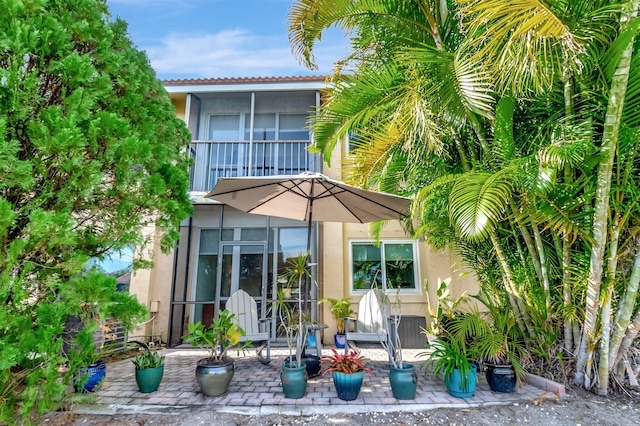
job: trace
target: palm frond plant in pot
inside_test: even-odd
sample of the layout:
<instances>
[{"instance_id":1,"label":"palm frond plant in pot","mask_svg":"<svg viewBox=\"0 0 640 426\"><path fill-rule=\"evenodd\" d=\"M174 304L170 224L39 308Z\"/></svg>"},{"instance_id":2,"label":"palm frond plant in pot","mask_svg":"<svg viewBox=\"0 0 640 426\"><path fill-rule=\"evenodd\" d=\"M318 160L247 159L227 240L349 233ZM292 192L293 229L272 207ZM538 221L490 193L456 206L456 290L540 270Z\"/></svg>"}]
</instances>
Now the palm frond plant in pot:
<instances>
[{"instance_id":1,"label":"palm frond plant in pot","mask_svg":"<svg viewBox=\"0 0 640 426\"><path fill-rule=\"evenodd\" d=\"M529 357L529 353L524 335L508 305L502 306L492 302L487 296L482 294L474 297L486 306L486 311L475 310L469 314L467 321L461 325L461 331L475 330L475 336L472 343L476 352L485 368L487 381L491 389L496 392L514 392L517 386L524 379L526 372L523 364Z\"/></svg>"},{"instance_id":2,"label":"palm frond plant in pot","mask_svg":"<svg viewBox=\"0 0 640 426\"><path fill-rule=\"evenodd\" d=\"M443 375L443 380L450 395L461 398L467 398L472 397L475 391L477 382L477 372L476 355L474 351L468 347L464 339L459 339L456 335L451 335L446 338L440 338L425 346L432 351L420 353L419 356L426 356L427 358L422 365L424 369L430 369L436 375Z\"/></svg>"},{"instance_id":3,"label":"palm frond plant in pot","mask_svg":"<svg viewBox=\"0 0 640 426\"><path fill-rule=\"evenodd\" d=\"M185 341L195 346L208 350L209 356L198 361L196 368L196 380L203 394L207 396L218 396L226 392L234 374L234 361L227 356L228 350L239 344L240 336L246 336L245 331L234 321L235 315L226 310L221 310L217 318L214 318L210 326L206 327L200 321L188 325L189 334L183 337ZM251 342L246 342L243 347L249 346Z\"/></svg>"},{"instance_id":4,"label":"palm frond plant in pot","mask_svg":"<svg viewBox=\"0 0 640 426\"><path fill-rule=\"evenodd\" d=\"M365 371L374 376L374 371L364 365L364 357L353 351L349 351L346 353L339 353L332 348L332 354L323 356L321 362L325 368L322 374L325 375L331 371L334 384L339 398L346 401L351 401L357 399L363 382Z\"/></svg>"},{"instance_id":5,"label":"palm frond plant in pot","mask_svg":"<svg viewBox=\"0 0 640 426\"><path fill-rule=\"evenodd\" d=\"M351 308L351 303L350 298L334 299L336 298L323 298L318 301L318 303L329 303L331 313L336 322L336 333L334 336L335 347L344 349L346 341L345 332L345 319L355 313Z\"/></svg>"},{"instance_id":6,"label":"palm frond plant in pot","mask_svg":"<svg viewBox=\"0 0 640 426\"><path fill-rule=\"evenodd\" d=\"M132 361L135 367L135 376L136 382L141 393L148 393L155 392L158 388L162 380L164 371L165 356L160 356L157 352L153 352L149 350L145 350L142 354L136 356Z\"/></svg>"}]
</instances>

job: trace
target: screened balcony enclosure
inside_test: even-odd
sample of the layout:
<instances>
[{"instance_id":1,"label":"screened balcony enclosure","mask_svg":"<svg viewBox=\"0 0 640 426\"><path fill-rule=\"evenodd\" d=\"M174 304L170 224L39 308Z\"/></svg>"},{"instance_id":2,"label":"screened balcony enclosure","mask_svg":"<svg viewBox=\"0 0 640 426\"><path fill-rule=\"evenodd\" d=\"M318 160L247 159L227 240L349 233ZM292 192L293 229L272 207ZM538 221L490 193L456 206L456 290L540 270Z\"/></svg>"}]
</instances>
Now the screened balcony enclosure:
<instances>
[{"instance_id":1,"label":"screened balcony enclosure","mask_svg":"<svg viewBox=\"0 0 640 426\"><path fill-rule=\"evenodd\" d=\"M190 153L193 159L191 175L191 191L198 192L207 192L213 188L218 178L223 177L258 176L290 175L297 174L307 171L319 171L318 163L319 159L318 154L312 154L307 151L310 141L255 141L251 143L246 141L192 141Z\"/></svg>"},{"instance_id":2,"label":"screened balcony enclosure","mask_svg":"<svg viewBox=\"0 0 640 426\"><path fill-rule=\"evenodd\" d=\"M307 149L311 142L311 136L308 126L309 113L319 104L319 94L313 90L299 93L283 92L260 92L197 94L190 94L190 110L189 128L194 138L189 152L193 160L191 172L191 192L207 192L213 188L219 177L268 176L298 174L305 171L320 171L320 157L316 154L310 154Z\"/></svg>"}]
</instances>

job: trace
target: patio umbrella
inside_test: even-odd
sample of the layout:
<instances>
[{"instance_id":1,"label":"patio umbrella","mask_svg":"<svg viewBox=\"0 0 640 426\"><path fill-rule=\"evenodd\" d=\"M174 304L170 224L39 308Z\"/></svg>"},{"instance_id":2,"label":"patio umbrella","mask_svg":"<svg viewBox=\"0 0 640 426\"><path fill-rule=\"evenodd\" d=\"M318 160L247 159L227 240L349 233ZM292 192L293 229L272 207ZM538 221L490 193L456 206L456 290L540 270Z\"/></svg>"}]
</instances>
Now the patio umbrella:
<instances>
[{"instance_id":1,"label":"patio umbrella","mask_svg":"<svg viewBox=\"0 0 640 426\"><path fill-rule=\"evenodd\" d=\"M245 212L300 220L308 222L307 239L307 253L310 253L311 232L312 220L321 221L351 223L365 223L383 220L397 219L406 213L411 199L390 194L365 190L331 179L321 173L305 172L298 175L288 175L257 177L220 178L213 189L205 196ZM305 290L305 305L307 295Z\"/></svg>"},{"instance_id":2,"label":"patio umbrella","mask_svg":"<svg viewBox=\"0 0 640 426\"><path fill-rule=\"evenodd\" d=\"M290 175L259 177L220 178L213 189L205 196L248 213L295 219L308 222L307 253L310 249L311 229L312 221L320 221L354 223L365 223L382 220L398 219L405 214L411 199L390 194L365 190L331 179L321 173L305 172L298 175Z\"/></svg>"}]
</instances>

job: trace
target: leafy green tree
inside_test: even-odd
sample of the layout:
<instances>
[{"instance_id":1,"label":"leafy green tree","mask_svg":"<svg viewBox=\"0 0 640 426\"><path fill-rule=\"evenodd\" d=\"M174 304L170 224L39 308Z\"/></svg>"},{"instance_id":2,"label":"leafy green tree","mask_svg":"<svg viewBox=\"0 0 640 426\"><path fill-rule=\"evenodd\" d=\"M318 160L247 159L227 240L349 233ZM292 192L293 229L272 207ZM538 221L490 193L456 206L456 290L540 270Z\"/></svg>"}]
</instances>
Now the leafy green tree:
<instances>
[{"instance_id":1,"label":"leafy green tree","mask_svg":"<svg viewBox=\"0 0 640 426\"><path fill-rule=\"evenodd\" d=\"M140 250L151 237L149 227L162 231L162 249L171 248L180 221L190 213L191 205L188 198L188 157L185 150L190 138L183 122L176 117L171 102L143 53L134 48L128 37L126 22L111 19L105 0L0 0L0 207L0 415L10 421L18 412L25 419L58 403L75 370L95 356L91 335L105 316L115 317L130 325L142 316L144 308L129 294L115 292L115 279L84 269L91 258L132 246ZM68 316L80 316L86 324L67 354L63 350L63 328Z\"/></svg>"},{"instance_id":2,"label":"leafy green tree","mask_svg":"<svg viewBox=\"0 0 640 426\"><path fill-rule=\"evenodd\" d=\"M562 357L575 359L574 382L606 395L611 375L619 375L621 363L638 334L640 319L638 289L640 282L640 248L637 237L638 154L640 79L637 35L639 1L446 0L298 0L290 12L290 38L294 52L306 65L313 66L313 46L324 30L334 25L351 31L353 54L339 64L326 101L314 123L315 147L329 160L332 149L346 136L356 136L350 164L354 183L415 196L413 216L420 222L416 231L435 245L454 245L475 269L486 292L501 299L514 311L520 327L526 332L529 348L542 355L545 362L558 358L555 341L562 338ZM554 332L562 325L562 337Z\"/></svg>"}]
</instances>

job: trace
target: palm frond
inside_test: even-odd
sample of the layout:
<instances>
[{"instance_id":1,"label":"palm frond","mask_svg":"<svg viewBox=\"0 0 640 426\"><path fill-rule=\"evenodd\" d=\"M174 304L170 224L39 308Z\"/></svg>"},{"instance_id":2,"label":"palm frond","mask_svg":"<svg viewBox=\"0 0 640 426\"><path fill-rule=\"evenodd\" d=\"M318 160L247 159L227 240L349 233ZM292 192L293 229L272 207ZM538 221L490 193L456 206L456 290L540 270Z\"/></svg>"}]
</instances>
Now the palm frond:
<instances>
[{"instance_id":1,"label":"palm frond","mask_svg":"<svg viewBox=\"0 0 640 426\"><path fill-rule=\"evenodd\" d=\"M463 175L465 179L459 179L451 190L449 202L451 219L462 236L474 240L481 240L487 237L490 230L495 228L497 224L502 218L509 200L512 196L513 183L508 173L499 172L493 173L471 171Z\"/></svg>"},{"instance_id":2,"label":"palm frond","mask_svg":"<svg viewBox=\"0 0 640 426\"><path fill-rule=\"evenodd\" d=\"M549 89L567 67L571 67L577 75L583 67L581 55L585 50L581 40L577 39L568 26L553 13L546 3L538 0L460 0L461 10L468 33L478 35L467 39L468 49L473 52L475 63L489 65L499 87L516 95L542 92Z\"/></svg>"}]
</instances>

